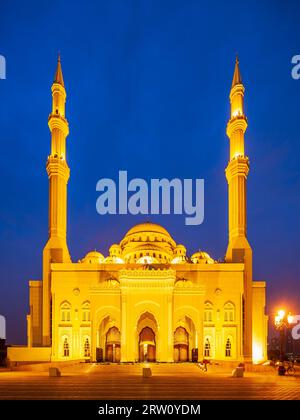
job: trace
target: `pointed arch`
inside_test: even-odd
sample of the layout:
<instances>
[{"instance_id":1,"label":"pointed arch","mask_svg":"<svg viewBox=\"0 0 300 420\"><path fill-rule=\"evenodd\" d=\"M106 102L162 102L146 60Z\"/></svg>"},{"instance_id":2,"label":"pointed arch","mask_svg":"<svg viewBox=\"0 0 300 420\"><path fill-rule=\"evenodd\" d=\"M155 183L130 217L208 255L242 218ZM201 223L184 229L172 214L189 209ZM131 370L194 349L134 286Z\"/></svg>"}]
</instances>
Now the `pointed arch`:
<instances>
[{"instance_id":1,"label":"pointed arch","mask_svg":"<svg viewBox=\"0 0 300 420\"><path fill-rule=\"evenodd\" d=\"M90 322L90 301L87 300L83 302L81 306L81 311L82 315L81 318L83 322Z\"/></svg>"},{"instance_id":2,"label":"pointed arch","mask_svg":"<svg viewBox=\"0 0 300 420\"><path fill-rule=\"evenodd\" d=\"M224 316L224 322L235 322L235 306L233 302L229 301L228 301L224 304L223 308Z\"/></svg>"},{"instance_id":3,"label":"pointed arch","mask_svg":"<svg viewBox=\"0 0 300 420\"><path fill-rule=\"evenodd\" d=\"M69 301L65 300L61 303L60 308L60 318L61 322L70 322L71 320L71 305Z\"/></svg>"},{"instance_id":4,"label":"pointed arch","mask_svg":"<svg viewBox=\"0 0 300 420\"><path fill-rule=\"evenodd\" d=\"M208 322L209 323L213 322L214 318L214 307L212 302L210 301L205 301L204 306L204 322Z\"/></svg>"},{"instance_id":5,"label":"pointed arch","mask_svg":"<svg viewBox=\"0 0 300 420\"><path fill-rule=\"evenodd\" d=\"M232 357L232 355L233 339L231 335L228 335L225 340L225 357L228 358Z\"/></svg>"},{"instance_id":6,"label":"pointed arch","mask_svg":"<svg viewBox=\"0 0 300 420\"><path fill-rule=\"evenodd\" d=\"M87 335L86 334L83 338L83 354L84 358L90 358L91 354L90 339L91 338Z\"/></svg>"},{"instance_id":7,"label":"pointed arch","mask_svg":"<svg viewBox=\"0 0 300 420\"><path fill-rule=\"evenodd\" d=\"M136 328L137 357L140 362L147 361L152 362L156 361L156 350L158 338L158 326L157 319L153 313L147 310L143 310L137 317Z\"/></svg>"},{"instance_id":8,"label":"pointed arch","mask_svg":"<svg viewBox=\"0 0 300 420\"><path fill-rule=\"evenodd\" d=\"M62 349L62 356L65 358L70 356L70 344L69 337L68 335L64 335L61 337Z\"/></svg>"}]
</instances>

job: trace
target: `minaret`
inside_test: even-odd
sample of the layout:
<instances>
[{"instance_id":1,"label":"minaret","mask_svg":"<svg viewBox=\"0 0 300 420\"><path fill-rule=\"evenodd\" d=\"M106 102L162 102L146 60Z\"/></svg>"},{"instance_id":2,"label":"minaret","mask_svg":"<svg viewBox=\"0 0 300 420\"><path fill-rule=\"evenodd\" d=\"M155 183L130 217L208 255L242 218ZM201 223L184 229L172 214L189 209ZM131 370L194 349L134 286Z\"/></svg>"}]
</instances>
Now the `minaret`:
<instances>
[{"instance_id":1,"label":"minaret","mask_svg":"<svg viewBox=\"0 0 300 420\"><path fill-rule=\"evenodd\" d=\"M49 182L49 213L48 240L43 252L43 345L50 345L51 341L51 270L50 263L66 263L71 261L68 249L66 236L67 226L67 185L70 173L66 158L66 138L69 133L68 123L65 117L65 112L66 92L63 77L60 57L59 55L55 75L51 90L52 90L52 111L48 119L48 123L51 134L51 152L47 160L46 166Z\"/></svg>"},{"instance_id":2,"label":"minaret","mask_svg":"<svg viewBox=\"0 0 300 420\"><path fill-rule=\"evenodd\" d=\"M228 182L229 220L229 241L226 256L226 261L236 263L245 263L245 269L244 282L243 311L244 317L243 324L244 328L243 337L243 350L245 361L251 360L252 350L252 251L247 238L247 205L246 196L247 178L249 171L249 159L245 154L244 139L244 135L247 128L247 119L244 112L244 95L245 89L243 85L240 71L238 57L236 60L233 79L230 94L231 113L229 121L227 125L227 135L230 141L230 156L228 165L226 169L226 177Z\"/></svg>"}]
</instances>

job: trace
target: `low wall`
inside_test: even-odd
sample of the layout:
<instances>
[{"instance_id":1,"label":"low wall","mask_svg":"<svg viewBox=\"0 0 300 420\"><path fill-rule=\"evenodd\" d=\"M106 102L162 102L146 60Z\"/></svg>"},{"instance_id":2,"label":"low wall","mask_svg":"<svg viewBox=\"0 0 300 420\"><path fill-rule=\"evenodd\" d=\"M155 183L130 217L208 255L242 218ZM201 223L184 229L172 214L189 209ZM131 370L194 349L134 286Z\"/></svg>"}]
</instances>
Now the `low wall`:
<instances>
[{"instance_id":1,"label":"low wall","mask_svg":"<svg viewBox=\"0 0 300 420\"><path fill-rule=\"evenodd\" d=\"M10 364L21 362L35 362L33 363L42 362L51 362L51 347L21 347L15 346L17 347L7 347L7 356Z\"/></svg>"},{"instance_id":2,"label":"low wall","mask_svg":"<svg viewBox=\"0 0 300 420\"><path fill-rule=\"evenodd\" d=\"M20 362L15 364L14 366L11 366L11 370L16 371L20 371L41 372L48 372L49 368L51 367L55 367L59 369L70 366L80 363L80 361L72 360L73 361L59 362L55 362L33 363L24 363Z\"/></svg>"},{"instance_id":3,"label":"low wall","mask_svg":"<svg viewBox=\"0 0 300 420\"><path fill-rule=\"evenodd\" d=\"M16 347L8 347L8 358L9 362L8 366L11 370L26 371L48 371L49 367L54 367L61 368L72 365L73 365L86 360L84 360L55 361L51 361L51 347Z\"/></svg>"},{"instance_id":4,"label":"low wall","mask_svg":"<svg viewBox=\"0 0 300 420\"><path fill-rule=\"evenodd\" d=\"M235 368L240 364L238 363L242 363L244 362L236 361L212 360L211 360L210 365L207 365L212 369L216 369L219 367L223 369L226 369L231 370ZM246 373L247 372L262 372L273 373L275 372L274 368L269 365L259 364L249 363L249 362L244 364Z\"/></svg>"}]
</instances>

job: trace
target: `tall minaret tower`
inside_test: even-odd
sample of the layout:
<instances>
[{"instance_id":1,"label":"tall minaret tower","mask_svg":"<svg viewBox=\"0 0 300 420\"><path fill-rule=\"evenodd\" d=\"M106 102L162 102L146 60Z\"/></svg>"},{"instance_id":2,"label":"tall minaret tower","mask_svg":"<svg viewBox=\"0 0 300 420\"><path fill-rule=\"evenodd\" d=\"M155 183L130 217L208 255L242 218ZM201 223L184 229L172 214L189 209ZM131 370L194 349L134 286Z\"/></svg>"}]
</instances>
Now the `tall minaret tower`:
<instances>
[{"instance_id":1,"label":"tall minaret tower","mask_svg":"<svg viewBox=\"0 0 300 420\"><path fill-rule=\"evenodd\" d=\"M51 152L47 159L46 168L49 180L49 215L48 240L43 252L43 345L47 346L51 344L51 270L50 263L63 263L71 261L68 249L66 236L67 228L67 185L70 173L66 158L66 138L69 133L68 123L65 117L65 112L66 92L63 77L60 57L59 55L55 75L51 90L52 90L52 111L48 119L48 123L51 134Z\"/></svg>"},{"instance_id":2,"label":"tall minaret tower","mask_svg":"<svg viewBox=\"0 0 300 420\"><path fill-rule=\"evenodd\" d=\"M247 119L244 112L244 95L245 89L243 85L240 71L238 57L236 60L233 79L230 94L231 113L229 121L227 125L227 135L230 141L230 156L228 165L226 169L226 177L228 182L229 220L229 241L226 256L226 261L236 263L245 263L243 309L243 350L245 361L251 360L252 352L252 251L247 238L247 209L246 196L247 178L249 171L249 159L245 154L244 139L244 135L247 128Z\"/></svg>"}]
</instances>

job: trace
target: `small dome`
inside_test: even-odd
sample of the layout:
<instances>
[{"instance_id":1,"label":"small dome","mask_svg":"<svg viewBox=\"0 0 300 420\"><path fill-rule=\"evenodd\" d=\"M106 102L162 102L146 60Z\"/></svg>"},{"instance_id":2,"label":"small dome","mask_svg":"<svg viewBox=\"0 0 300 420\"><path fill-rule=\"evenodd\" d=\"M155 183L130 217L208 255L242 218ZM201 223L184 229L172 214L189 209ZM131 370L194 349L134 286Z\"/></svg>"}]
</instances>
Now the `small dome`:
<instances>
[{"instance_id":1,"label":"small dome","mask_svg":"<svg viewBox=\"0 0 300 420\"><path fill-rule=\"evenodd\" d=\"M113 244L109 249L109 256L105 258L104 262L108 264L123 264L124 262L124 261L121 255L121 248L119 244Z\"/></svg>"},{"instance_id":2,"label":"small dome","mask_svg":"<svg viewBox=\"0 0 300 420\"><path fill-rule=\"evenodd\" d=\"M186 256L186 249L184 245L180 244L176 245L176 246L174 250L174 256Z\"/></svg>"},{"instance_id":3,"label":"small dome","mask_svg":"<svg viewBox=\"0 0 300 420\"><path fill-rule=\"evenodd\" d=\"M119 244L115 244L111 245L111 246L109 250L109 255L112 257L120 257L121 255L121 248Z\"/></svg>"},{"instance_id":4,"label":"small dome","mask_svg":"<svg viewBox=\"0 0 300 420\"><path fill-rule=\"evenodd\" d=\"M209 254L203 251L198 251L191 256L191 261L196 264L212 264L215 262L209 255Z\"/></svg>"},{"instance_id":5,"label":"small dome","mask_svg":"<svg viewBox=\"0 0 300 420\"><path fill-rule=\"evenodd\" d=\"M172 264L176 264L185 263L187 259L186 258L186 249L184 245L180 244L178 244L174 249L174 257L171 262Z\"/></svg>"},{"instance_id":6,"label":"small dome","mask_svg":"<svg viewBox=\"0 0 300 420\"><path fill-rule=\"evenodd\" d=\"M84 258L81 260L78 261L81 263L99 264L100 264L104 262L104 256L99 252L95 251L92 251L86 254Z\"/></svg>"}]
</instances>

